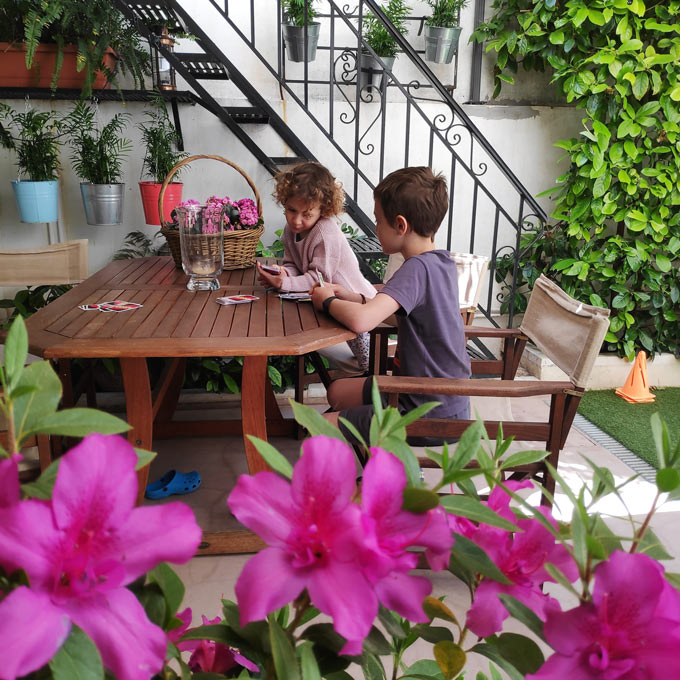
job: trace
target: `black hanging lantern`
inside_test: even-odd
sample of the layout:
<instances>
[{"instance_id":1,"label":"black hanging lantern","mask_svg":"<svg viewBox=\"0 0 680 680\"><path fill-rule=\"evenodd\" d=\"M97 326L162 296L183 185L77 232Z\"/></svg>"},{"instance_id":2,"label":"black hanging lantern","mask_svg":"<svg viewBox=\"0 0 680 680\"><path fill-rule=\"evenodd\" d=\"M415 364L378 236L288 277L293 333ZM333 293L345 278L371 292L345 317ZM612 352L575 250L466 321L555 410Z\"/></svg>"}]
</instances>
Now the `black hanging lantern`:
<instances>
[{"instance_id":1,"label":"black hanging lantern","mask_svg":"<svg viewBox=\"0 0 680 680\"><path fill-rule=\"evenodd\" d=\"M155 87L160 90L171 91L176 90L176 74L174 68L154 43L152 60L153 66L153 78ZM168 32L167 26L164 26L162 32L157 38L157 44L162 45L167 51L174 52L175 40Z\"/></svg>"}]
</instances>

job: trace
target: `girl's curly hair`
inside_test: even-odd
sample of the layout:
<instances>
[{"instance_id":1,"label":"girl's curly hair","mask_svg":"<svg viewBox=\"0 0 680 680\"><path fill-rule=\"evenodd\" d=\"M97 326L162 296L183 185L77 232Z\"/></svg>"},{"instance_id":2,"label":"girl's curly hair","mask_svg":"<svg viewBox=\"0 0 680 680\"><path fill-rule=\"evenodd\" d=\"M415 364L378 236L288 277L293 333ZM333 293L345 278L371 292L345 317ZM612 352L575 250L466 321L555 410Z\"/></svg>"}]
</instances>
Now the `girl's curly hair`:
<instances>
[{"instance_id":1,"label":"girl's curly hair","mask_svg":"<svg viewBox=\"0 0 680 680\"><path fill-rule=\"evenodd\" d=\"M340 214L344 211L344 191L341 183L336 180L329 170L319 163L310 161L298 164L288 169L280 171L275 178L275 189L272 195L280 205L284 206L289 199L294 197L306 200L310 203L319 204L321 216L326 218Z\"/></svg>"}]
</instances>

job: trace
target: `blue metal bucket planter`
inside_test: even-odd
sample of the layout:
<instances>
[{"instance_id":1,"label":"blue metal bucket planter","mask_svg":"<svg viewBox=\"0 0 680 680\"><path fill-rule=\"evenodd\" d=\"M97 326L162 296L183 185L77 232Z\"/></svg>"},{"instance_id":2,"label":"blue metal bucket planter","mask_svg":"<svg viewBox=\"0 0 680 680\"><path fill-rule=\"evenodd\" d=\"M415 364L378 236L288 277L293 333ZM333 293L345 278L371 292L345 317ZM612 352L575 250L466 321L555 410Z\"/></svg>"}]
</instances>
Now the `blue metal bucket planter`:
<instances>
[{"instance_id":1,"label":"blue metal bucket planter","mask_svg":"<svg viewBox=\"0 0 680 680\"><path fill-rule=\"evenodd\" d=\"M56 222L58 218L58 180L40 181L24 181L12 180L12 186L17 203L21 221L27 223Z\"/></svg>"}]
</instances>

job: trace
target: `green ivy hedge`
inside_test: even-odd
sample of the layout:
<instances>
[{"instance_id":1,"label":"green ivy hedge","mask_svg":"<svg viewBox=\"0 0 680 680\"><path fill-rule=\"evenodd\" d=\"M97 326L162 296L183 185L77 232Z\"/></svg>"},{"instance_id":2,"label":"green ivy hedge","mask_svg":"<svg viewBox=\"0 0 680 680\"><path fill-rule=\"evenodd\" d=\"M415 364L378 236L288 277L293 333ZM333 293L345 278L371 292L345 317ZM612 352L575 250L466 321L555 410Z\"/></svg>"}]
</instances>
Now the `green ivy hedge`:
<instances>
[{"instance_id":1,"label":"green ivy hedge","mask_svg":"<svg viewBox=\"0 0 680 680\"><path fill-rule=\"evenodd\" d=\"M680 0L664 0L646 4L641 0L495 0L493 17L474 32L473 39L487 42L487 51L496 50L495 97L504 83L512 83L521 63L523 70L551 70L566 99L584 111L581 136L557 143L571 160L569 168L546 193L555 199L554 218L559 222L544 232L528 232L522 237L519 288L514 301L520 312L526 303L523 293L543 271L571 294L613 310L604 348L632 358L638 349L680 355L680 144ZM498 267L497 278L502 282L513 269L508 256ZM511 289L506 283L506 308Z\"/></svg>"}]
</instances>

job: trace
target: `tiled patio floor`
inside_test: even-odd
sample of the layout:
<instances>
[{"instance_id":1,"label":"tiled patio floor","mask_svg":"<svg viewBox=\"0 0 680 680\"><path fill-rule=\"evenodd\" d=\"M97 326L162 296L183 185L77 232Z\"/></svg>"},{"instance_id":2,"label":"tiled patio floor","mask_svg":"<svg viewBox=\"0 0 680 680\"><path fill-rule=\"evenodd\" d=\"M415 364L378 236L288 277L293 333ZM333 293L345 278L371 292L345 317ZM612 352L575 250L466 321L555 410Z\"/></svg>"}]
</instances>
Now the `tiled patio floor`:
<instances>
[{"instance_id":1,"label":"tiled patio floor","mask_svg":"<svg viewBox=\"0 0 680 680\"><path fill-rule=\"evenodd\" d=\"M197 492L180 498L193 508L202 527L211 532L237 526L226 507L226 497L238 475L246 472L242 441L238 437L163 440L155 443L159 454L152 466L150 479L155 479L169 469L199 470L204 481ZM199 624L201 613L213 618L220 614L220 597L234 599L234 585L241 569L250 555L196 557L188 564L176 568L187 586L185 605L193 607L194 624ZM572 489L577 489L592 476L584 457L611 470L618 483L633 475L629 467L573 427L560 460L559 470ZM666 570L680 572L680 534L677 529L680 519L680 501L664 506L655 516L652 527L674 559L665 563ZM512 411L508 400L496 400L473 404L487 420L510 416L538 418L539 412L547 412L548 405L541 397L512 400ZM455 612L462 613L468 603L466 589L448 573L423 572L428 574L434 584L433 595L446 595L446 602ZM623 493L628 508L638 521L642 520L654 497L655 487L640 478L626 487ZM624 535L629 531L623 508L616 502L608 502L599 509L610 517L610 526ZM275 437L271 442L293 461L298 454L300 442ZM432 658L429 643L418 643L405 657L407 663L423 657ZM572 512L566 496L558 493L555 511L557 518L568 518ZM476 656L474 665L470 665L469 677L474 677L473 671L488 669L488 661ZM565 599L559 588L551 588L566 607L574 604ZM182 410L180 418L194 418L196 411ZM532 448L531 443L512 444L515 450ZM357 666L350 668L354 677L363 677ZM510 624L505 629L521 631L521 626ZM529 497L538 503L539 495L536 491ZM199 417L214 417L206 415L202 407Z\"/></svg>"}]
</instances>

